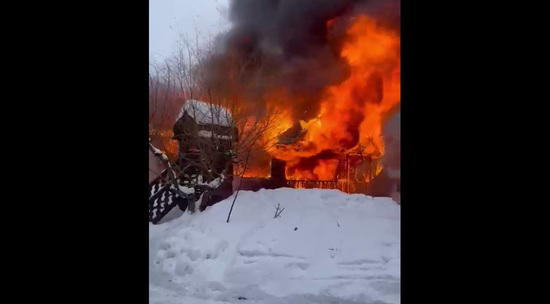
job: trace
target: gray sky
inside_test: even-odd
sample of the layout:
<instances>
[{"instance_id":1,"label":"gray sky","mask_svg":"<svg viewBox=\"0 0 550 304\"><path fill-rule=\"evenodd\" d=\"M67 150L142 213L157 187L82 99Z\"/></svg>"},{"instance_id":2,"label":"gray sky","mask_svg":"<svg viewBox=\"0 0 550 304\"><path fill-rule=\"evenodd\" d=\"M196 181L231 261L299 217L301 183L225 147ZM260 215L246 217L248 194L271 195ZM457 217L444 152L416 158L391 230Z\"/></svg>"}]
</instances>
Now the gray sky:
<instances>
[{"instance_id":1,"label":"gray sky","mask_svg":"<svg viewBox=\"0 0 550 304\"><path fill-rule=\"evenodd\" d=\"M201 35L213 35L228 28L227 11L229 4L229 0L149 0L149 54L150 60L157 60L170 55L174 49L177 39L181 33L190 37L194 37L197 29Z\"/></svg>"}]
</instances>

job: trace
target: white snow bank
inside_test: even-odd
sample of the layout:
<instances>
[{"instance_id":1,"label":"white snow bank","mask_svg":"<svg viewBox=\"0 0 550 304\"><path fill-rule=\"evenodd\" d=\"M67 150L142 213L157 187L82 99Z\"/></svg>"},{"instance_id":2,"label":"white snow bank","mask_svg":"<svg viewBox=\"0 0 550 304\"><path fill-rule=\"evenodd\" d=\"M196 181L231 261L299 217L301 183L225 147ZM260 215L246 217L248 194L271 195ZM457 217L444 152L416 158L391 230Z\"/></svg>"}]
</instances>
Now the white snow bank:
<instances>
[{"instance_id":1,"label":"white snow bank","mask_svg":"<svg viewBox=\"0 0 550 304\"><path fill-rule=\"evenodd\" d=\"M201 213L193 214L185 213L179 218L165 224L150 227L150 303L244 303L242 298L246 298L246 303L400 303L400 207L389 198L373 198L358 194L350 195L334 190L306 189L277 189L254 192L240 191L229 224L226 220L233 196ZM273 219L277 203L284 209L279 218Z\"/></svg>"},{"instance_id":2,"label":"white snow bank","mask_svg":"<svg viewBox=\"0 0 550 304\"><path fill-rule=\"evenodd\" d=\"M214 179L210 182L205 182L202 175L199 175L196 181L197 185L207 186L211 188L216 188L222 184L225 179L225 175L223 173L220 175L221 176Z\"/></svg>"},{"instance_id":3,"label":"white snow bank","mask_svg":"<svg viewBox=\"0 0 550 304\"><path fill-rule=\"evenodd\" d=\"M177 119L181 118L185 112L192 116L198 124L211 124L225 126L229 126L232 120L232 116L229 110L222 106L215 105L196 100L187 100L184 104Z\"/></svg>"}]
</instances>

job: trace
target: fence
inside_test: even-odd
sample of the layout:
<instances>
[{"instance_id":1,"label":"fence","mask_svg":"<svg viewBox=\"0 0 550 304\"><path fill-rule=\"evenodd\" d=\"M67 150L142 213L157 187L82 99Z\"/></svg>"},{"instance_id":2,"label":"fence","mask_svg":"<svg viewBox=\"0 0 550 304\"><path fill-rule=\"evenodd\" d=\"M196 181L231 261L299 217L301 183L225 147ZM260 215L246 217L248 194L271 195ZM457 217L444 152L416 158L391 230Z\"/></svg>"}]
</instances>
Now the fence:
<instances>
[{"instance_id":1,"label":"fence","mask_svg":"<svg viewBox=\"0 0 550 304\"><path fill-rule=\"evenodd\" d=\"M317 180L319 181L309 180L287 180L287 186L292 188L303 189L312 189L316 188L321 189L336 189L345 192L349 193L348 181L325 181Z\"/></svg>"}]
</instances>

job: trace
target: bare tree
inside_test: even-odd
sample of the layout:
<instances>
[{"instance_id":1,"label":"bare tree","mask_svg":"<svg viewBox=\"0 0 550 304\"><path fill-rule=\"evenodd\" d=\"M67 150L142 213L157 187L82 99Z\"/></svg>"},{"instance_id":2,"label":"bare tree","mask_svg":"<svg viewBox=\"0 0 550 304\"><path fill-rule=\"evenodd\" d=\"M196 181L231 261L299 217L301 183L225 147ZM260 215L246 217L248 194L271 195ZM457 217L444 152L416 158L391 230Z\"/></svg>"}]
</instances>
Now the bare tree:
<instances>
[{"instance_id":1,"label":"bare tree","mask_svg":"<svg viewBox=\"0 0 550 304\"><path fill-rule=\"evenodd\" d=\"M260 54L254 54L245 58L221 56L218 48L220 44L212 40L200 45L198 39L193 42L181 36L180 44L173 57L154 67L154 75L150 76L149 104L150 108L150 132L153 139L167 132L168 122L177 122L173 129L173 135L179 144L176 159L170 165L178 183L190 187L209 185L214 190L227 180L231 181L234 173L233 165L237 163L238 173L241 177L245 174L246 166L241 166L274 144L276 138L282 130L277 128L281 119L287 114L268 103L263 84L261 58ZM161 141L157 146L166 151L166 143Z\"/></svg>"},{"instance_id":2,"label":"bare tree","mask_svg":"<svg viewBox=\"0 0 550 304\"><path fill-rule=\"evenodd\" d=\"M174 159L177 154L177 150L175 146L175 142L171 141L172 135L171 125L174 123L174 116L178 105L177 82L173 75L173 70L169 61L166 60L161 64L152 65L152 70L149 76L149 135L155 145L165 151L170 158Z\"/></svg>"}]
</instances>

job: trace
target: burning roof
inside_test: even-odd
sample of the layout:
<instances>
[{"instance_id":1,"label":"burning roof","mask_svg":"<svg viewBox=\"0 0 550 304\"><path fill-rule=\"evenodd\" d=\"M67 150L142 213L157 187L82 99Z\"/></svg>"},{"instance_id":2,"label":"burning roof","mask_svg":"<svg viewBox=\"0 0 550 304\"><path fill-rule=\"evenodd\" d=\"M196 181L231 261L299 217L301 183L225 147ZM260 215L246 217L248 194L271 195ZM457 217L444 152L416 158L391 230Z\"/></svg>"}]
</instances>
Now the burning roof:
<instances>
[{"instance_id":1,"label":"burning roof","mask_svg":"<svg viewBox=\"0 0 550 304\"><path fill-rule=\"evenodd\" d=\"M288 129L279 136L278 135L277 144L282 145L289 145L297 143L299 141L304 139L306 132L307 134L307 129L301 128L303 127L299 124L295 124L295 125Z\"/></svg>"}]
</instances>

